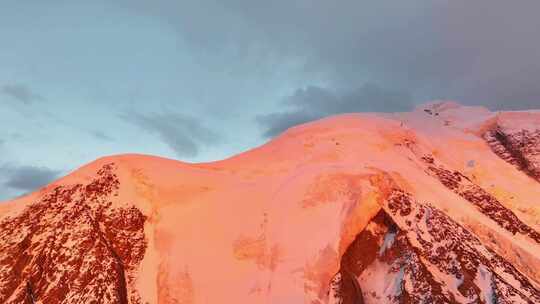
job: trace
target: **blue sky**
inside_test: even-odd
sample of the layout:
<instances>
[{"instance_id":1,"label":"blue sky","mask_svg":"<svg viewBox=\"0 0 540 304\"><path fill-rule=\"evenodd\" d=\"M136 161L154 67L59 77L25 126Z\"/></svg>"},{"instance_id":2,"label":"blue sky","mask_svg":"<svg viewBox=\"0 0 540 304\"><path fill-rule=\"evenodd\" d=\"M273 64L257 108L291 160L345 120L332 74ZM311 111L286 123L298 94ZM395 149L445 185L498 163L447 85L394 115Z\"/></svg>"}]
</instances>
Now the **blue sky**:
<instances>
[{"instance_id":1,"label":"blue sky","mask_svg":"<svg viewBox=\"0 0 540 304\"><path fill-rule=\"evenodd\" d=\"M221 159L263 143L289 126L336 113L364 111L403 111L428 100L450 98L466 104L482 104L494 110L540 108L540 44L535 34L540 25L536 14L540 8L539 1L528 0L513 2L499 0L413 1L404 2L347 0L331 1L315 0L231 1L189 0L36 1L0 0L0 156L0 201L29 191L103 155L131 152L152 154L193 162Z\"/></svg>"}]
</instances>

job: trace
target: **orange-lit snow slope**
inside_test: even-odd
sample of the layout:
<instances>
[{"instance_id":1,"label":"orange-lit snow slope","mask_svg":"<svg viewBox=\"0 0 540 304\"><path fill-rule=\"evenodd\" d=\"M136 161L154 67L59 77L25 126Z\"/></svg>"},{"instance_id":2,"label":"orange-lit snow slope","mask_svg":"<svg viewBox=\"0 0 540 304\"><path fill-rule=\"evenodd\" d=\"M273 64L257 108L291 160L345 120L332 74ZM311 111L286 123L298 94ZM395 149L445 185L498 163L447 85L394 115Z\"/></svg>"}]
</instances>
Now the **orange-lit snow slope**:
<instances>
[{"instance_id":1,"label":"orange-lit snow slope","mask_svg":"<svg viewBox=\"0 0 540 304\"><path fill-rule=\"evenodd\" d=\"M265 145L223 161L193 164L144 155L121 155L102 158L79 169L35 193L0 205L0 303L11 303L329 303L540 303L540 112L493 112L477 107L466 107L450 102L426 104L409 113L383 114L349 114L336 116L294 127Z\"/></svg>"}]
</instances>

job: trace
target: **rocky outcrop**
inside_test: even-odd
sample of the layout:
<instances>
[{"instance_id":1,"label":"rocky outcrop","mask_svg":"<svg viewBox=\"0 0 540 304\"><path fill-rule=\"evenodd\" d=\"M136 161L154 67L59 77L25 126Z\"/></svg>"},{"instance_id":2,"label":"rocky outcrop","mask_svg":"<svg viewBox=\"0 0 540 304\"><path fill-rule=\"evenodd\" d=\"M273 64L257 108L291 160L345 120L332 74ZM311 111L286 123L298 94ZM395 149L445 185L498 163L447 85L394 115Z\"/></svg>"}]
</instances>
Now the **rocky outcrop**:
<instances>
[{"instance_id":1,"label":"rocky outcrop","mask_svg":"<svg viewBox=\"0 0 540 304\"><path fill-rule=\"evenodd\" d=\"M530 130L525 129L511 130L497 126L484 134L484 138L494 152L504 160L530 176L540 182L540 129Z\"/></svg>"},{"instance_id":2,"label":"rocky outcrop","mask_svg":"<svg viewBox=\"0 0 540 304\"><path fill-rule=\"evenodd\" d=\"M474 205L485 215L502 227L513 234L519 233L529 237L540 244L540 234L519 219L511 210L507 208L492 195L473 182L465 175L458 171L452 171L447 169L442 165L437 163L432 155L426 155L421 158L426 167L426 172L430 175L438 179L443 185Z\"/></svg>"},{"instance_id":3,"label":"rocky outcrop","mask_svg":"<svg viewBox=\"0 0 540 304\"><path fill-rule=\"evenodd\" d=\"M0 303L140 303L137 291L134 287L134 273L145 252L146 244L144 233L145 216L135 207L118 208L113 206L111 198L115 196L120 184L114 172L114 164L108 164L101 169L90 183L56 187L38 201L31 204L17 216L4 218L0 223Z\"/></svg>"},{"instance_id":4,"label":"rocky outcrop","mask_svg":"<svg viewBox=\"0 0 540 304\"><path fill-rule=\"evenodd\" d=\"M335 302L343 304L356 303L535 303L540 302L540 292L530 281L503 258L484 245L470 232L441 211L427 204L420 204L407 193L395 188L380 212L356 238L342 257L340 271L334 278L332 285Z\"/></svg>"}]
</instances>

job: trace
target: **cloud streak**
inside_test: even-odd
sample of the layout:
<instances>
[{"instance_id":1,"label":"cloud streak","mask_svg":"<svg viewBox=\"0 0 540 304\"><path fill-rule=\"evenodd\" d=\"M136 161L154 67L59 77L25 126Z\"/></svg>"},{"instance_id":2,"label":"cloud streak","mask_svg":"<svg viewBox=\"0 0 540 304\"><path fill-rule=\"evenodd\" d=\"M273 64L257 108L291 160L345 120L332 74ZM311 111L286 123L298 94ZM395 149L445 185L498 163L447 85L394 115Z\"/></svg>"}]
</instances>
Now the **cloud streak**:
<instances>
[{"instance_id":1,"label":"cloud streak","mask_svg":"<svg viewBox=\"0 0 540 304\"><path fill-rule=\"evenodd\" d=\"M21 166L5 165L0 168L2 172L0 180L3 180L2 184L4 187L19 191L28 192L33 191L53 181L60 175L61 171L55 170L49 168L36 166Z\"/></svg>"},{"instance_id":2,"label":"cloud streak","mask_svg":"<svg viewBox=\"0 0 540 304\"><path fill-rule=\"evenodd\" d=\"M175 113L161 114L151 114L132 113L119 115L120 117L127 121L148 132L155 134L166 144L180 157L194 157L198 155L203 146L213 145L221 142L221 138L217 133L203 125L199 119L187 115Z\"/></svg>"},{"instance_id":3,"label":"cloud streak","mask_svg":"<svg viewBox=\"0 0 540 304\"><path fill-rule=\"evenodd\" d=\"M44 98L38 94L34 92L27 86L23 84L6 84L1 87L0 90L3 94L8 96L24 104L28 105L38 100L42 100Z\"/></svg>"}]
</instances>

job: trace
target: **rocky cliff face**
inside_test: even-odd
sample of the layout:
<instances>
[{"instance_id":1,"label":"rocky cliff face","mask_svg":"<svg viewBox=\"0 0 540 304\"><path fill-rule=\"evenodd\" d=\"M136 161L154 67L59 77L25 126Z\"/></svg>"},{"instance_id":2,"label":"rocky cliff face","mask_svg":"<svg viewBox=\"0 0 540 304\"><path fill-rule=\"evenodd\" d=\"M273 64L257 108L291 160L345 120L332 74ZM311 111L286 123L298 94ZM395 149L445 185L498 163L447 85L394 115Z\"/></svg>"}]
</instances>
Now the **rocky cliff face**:
<instances>
[{"instance_id":1,"label":"rocky cliff face","mask_svg":"<svg viewBox=\"0 0 540 304\"><path fill-rule=\"evenodd\" d=\"M540 113L534 112L493 113L484 109L462 107L451 102L423 106L412 113L347 115L330 118L293 128L266 145L224 161L202 164L192 164L141 155L114 156L98 160L37 192L11 202L0 203L0 303L334 303L540 303Z\"/></svg>"},{"instance_id":2,"label":"rocky cliff face","mask_svg":"<svg viewBox=\"0 0 540 304\"><path fill-rule=\"evenodd\" d=\"M418 203L408 194L395 189L383 207L349 247L343 256L339 273L334 279L334 297L337 303L535 303L540 302L540 294L530 281L506 260L484 245L471 233L442 212L431 206Z\"/></svg>"},{"instance_id":3,"label":"rocky cliff face","mask_svg":"<svg viewBox=\"0 0 540 304\"><path fill-rule=\"evenodd\" d=\"M498 125L497 127L485 133L484 137L494 152L503 159L537 180L540 181L540 130L537 129L533 130L522 129L518 130L509 130Z\"/></svg>"},{"instance_id":4,"label":"rocky cliff face","mask_svg":"<svg viewBox=\"0 0 540 304\"><path fill-rule=\"evenodd\" d=\"M96 173L96 178L86 185L57 186L18 215L5 217L0 223L0 237L2 241L0 253L0 303L140 303L138 292L134 289L135 271L145 252L146 244L143 228L145 217L137 208L113 208L111 200L120 185L114 173L114 164L107 164Z\"/></svg>"}]
</instances>

